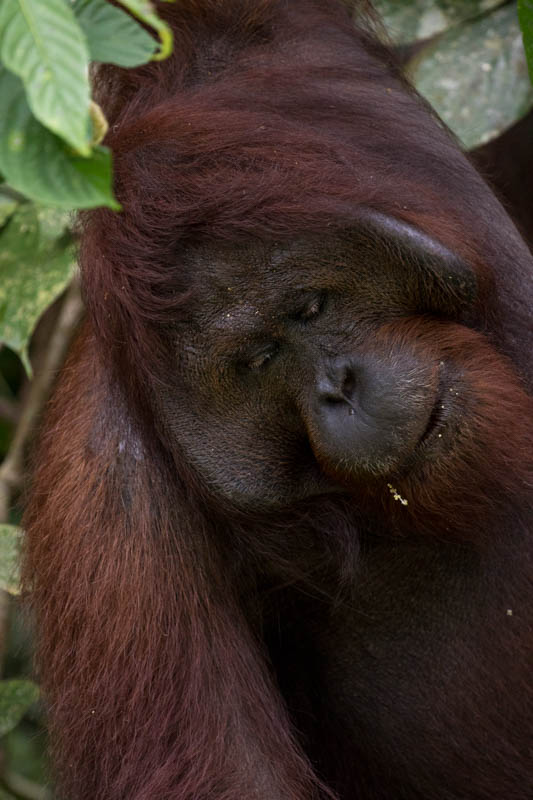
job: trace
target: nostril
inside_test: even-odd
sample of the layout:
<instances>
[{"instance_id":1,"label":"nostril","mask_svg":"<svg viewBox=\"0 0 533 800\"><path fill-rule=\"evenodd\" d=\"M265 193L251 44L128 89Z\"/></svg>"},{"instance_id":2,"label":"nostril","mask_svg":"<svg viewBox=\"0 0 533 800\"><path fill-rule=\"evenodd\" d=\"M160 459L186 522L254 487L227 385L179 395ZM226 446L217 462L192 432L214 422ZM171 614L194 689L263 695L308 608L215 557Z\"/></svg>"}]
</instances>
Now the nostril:
<instances>
[{"instance_id":1,"label":"nostril","mask_svg":"<svg viewBox=\"0 0 533 800\"><path fill-rule=\"evenodd\" d=\"M355 372L352 368L347 368L345 377L342 386L342 393L345 398L350 400L352 399L356 388Z\"/></svg>"},{"instance_id":2,"label":"nostril","mask_svg":"<svg viewBox=\"0 0 533 800\"><path fill-rule=\"evenodd\" d=\"M344 361L340 363L333 363L329 365L326 374L321 377L317 384L317 392L321 403L331 408L335 407L346 406L352 407L355 398L356 390L356 371Z\"/></svg>"}]
</instances>

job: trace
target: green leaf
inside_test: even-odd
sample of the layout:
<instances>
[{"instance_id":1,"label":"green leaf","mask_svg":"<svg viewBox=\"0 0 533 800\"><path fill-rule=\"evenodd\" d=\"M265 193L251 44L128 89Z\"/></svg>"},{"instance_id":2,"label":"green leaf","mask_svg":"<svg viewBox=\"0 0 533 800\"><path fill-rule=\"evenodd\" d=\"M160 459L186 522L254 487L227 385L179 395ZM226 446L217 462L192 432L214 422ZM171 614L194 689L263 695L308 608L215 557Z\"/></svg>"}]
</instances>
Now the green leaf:
<instances>
[{"instance_id":1,"label":"green leaf","mask_svg":"<svg viewBox=\"0 0 533 800\"><path fill-rule=\"evenodd\" d=\"M42 234L39 225L37 209L31 205L24 205L16 212L0 236L0 340L19 354L28 372L30 371L27 349L32 332L41 314L64 289L71 277L75 267L75 254L72 246L58 247L46 234Z\"/></svg>"},{"instance_id":2,"label":"green leaf","mask_svg":"<svg viewBox=\"0 0 533 800\"><path fill-rule=\"evenodd\" d=\"M26 101L22 82L12 74L0 68L0 93L3 108L0 117L0 170L13 187L27 196L44 204L65 209L88 208L105 205L115 209L121 208L112 195L111 154L106 148L97 147L90 158L83 158L74 154L64 142L41 125L32 114Z\"/></svg>"},{"instance_id":3,"label":"green leaf","mask_svg":"<svg viewBox=\"0 0 533 800\"><path fill-rule=\"evenodd\" d=\"M147 62L152 58L156 49L156 43L149 33L145 30L126 13L112 6L105 0L75 0L73 7L74 12L88 42L91 60L100 62L111 63L124 67L133 67Z\"/></svg>"},{"instance_id":4,"label":"green leaf","mask_svg":"<svg viewBox=\"0 0 533 800\"><path fill-rule=\"evenodd\" d=\"M22 531L17 526L11 525L0 525L0 588L14 594L18 593L19 579L19 555Z\"/></svg>"},{"instance_id":5,"label":"green leaf","mask_svg":"<svg viewBox=\"0 0 533 800\"><path fill-rule=\"evenodd\" d=\"M388 35L395 44L408 44L429 38L467 20L474 18L502 4L506 0L374 0L374 6L381 16L385 25Z\"/></svg>"},{"instance_id":6,"label":"green leaf","mask_svg":"<svg viewBox=\"0 0 533 800\"><path fill-rule=\"evenodd\" d=\"M155 13L153 5L147 0L117 0L121 5L142 22L152 28L158 33L160 40L160 50L153 56L153 60L162 60L168 57L172 51L173 41L173 37L172 32L168 25Z\"/></svg>"},{"instance_id":7,"label":"green leaf","mask_svg":"<svg viewBox=\"0 0 533 800\"><path fill-rule=\"evenodd\" d=\"M60 210L56 208L50 208L36 204L35 205L40 232L41 241L47 240L51 243L55 242L66 233L70 229L72 222L72 214L66 211Z\"/></svg>"},{"instance_id":8,"label":"green leaf","mask_svg":"<svg viewBox=\"0 0 533 800\"><path fill-rule=\"evenodd\" d=\"M533 0L518 0L518 15L523 37L524 46L528 63L529 73L532 84L533 82Z\"/></svg>"},{"instance_id":9,"label":"green leaf","mask_svg":"<svg viewBox=\"0 0 533 800\"><path fill-rule=\"evenodd\" d=\"M6 762L9 766L6 784L13 791L19 790L20 794L27 800L53 800L52 794L44 788L49 778L49 772L47 768L46 735L41 728L42 711L37 703L27 713L26 718L33 728L31 734L27 727L22 725L9 732L2 742ZM34 727L36 720L39 728Z\"/></svg>"},{"instance_id":10,"label":"green leaf","mask_svg":"<svg viewBox=\"0 0 533 800\"><path fill-rule=\"evenodd\" d=\"M0 193L0 228L2 227L14 211L18 205L16 201L11 198L5 196Z\"/></svg>"},{"instance_id":11,"label":"green leaf","mask_svg":"<svg viewBox=\"0 0 533 800\"><path fill-rule=\"evenodd\" d=\"M526 114L533 106L533 88L529 81L515 4L510 4L488 15L452 29L420 52L406 69L417 87L445 122L455 133L468 150L486 143L497 136Z\"/></svg>"},{"instance_id":12,"label":"green leaf","mask_svg":"<svg viewBox=\"0 0 533 800\"><path fill-rule=\"evenodd\" d=\"M63 0L2 0L0 7L0 56L6 67L22 79L26 88L29 104L36 118L46 127L69 143L80 155L90 155L89 136L89 103L90 95L88 69L89 54L83 33L75 18L70 5Z\"/></svg>"},{"instance_id":13,"label":"green leaf","mask_svg":"<svg viewBox=\"0 0 533 800\"><path fill-rule=\"evenodd\" d=\"M95 102L91 100L90 107L90 114L92 129L91 146L99 145L104 139L107 133L109 126L106 118L100 106Z\"/></svg>"},{"instance_id":14,"label":"green leaf","mask_svg":"<svg viewBox=\"0 0 533 800\"><path fill-rule=\"evenodd\" d=\"M14 728L21 720L31 705L37 701L39 697L39 688L31 681L19 679L8 680L0 681L0 736L3 736Z\"/></svg>"}]
</instances>

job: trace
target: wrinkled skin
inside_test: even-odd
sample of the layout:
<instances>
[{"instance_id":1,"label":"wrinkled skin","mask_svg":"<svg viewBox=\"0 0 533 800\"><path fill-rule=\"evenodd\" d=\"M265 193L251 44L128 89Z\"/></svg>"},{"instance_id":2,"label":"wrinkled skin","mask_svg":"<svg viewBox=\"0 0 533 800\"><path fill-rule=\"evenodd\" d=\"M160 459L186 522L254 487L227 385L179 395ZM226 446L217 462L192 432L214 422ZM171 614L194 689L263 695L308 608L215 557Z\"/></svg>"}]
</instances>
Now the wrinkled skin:
<instances>
[{"instance_id":1,"label":"wrinkled skin","mask_svg":"<svg viewBox=\"0 0 533 800\"><path fill-rule=\"evenodd\" d=\"M324 238L310 238L289 244L252 242L238 247L200 248L192 252L188 266L192 279L192 297L186 319L178 323L175 378L162 409L170 434L210 488L232 504L244 508L282 508L296 500L336 490L353 481L381 478L432 459L444 457L450 440L435 441L445 426L449 435L461 424L462 407L451 408L447 394L458 367L444 362L436 351L403 340L397 334L422 318L440 320L442 327L472 319L476 300L474 275L459 260L408 225L398 226L404 238L393 239L392 221L376 216L380 239L364 228ZM448 404L435 413L445 395ZM381 274L377 297L375 275Z\"/></svg>"}]
</instances>

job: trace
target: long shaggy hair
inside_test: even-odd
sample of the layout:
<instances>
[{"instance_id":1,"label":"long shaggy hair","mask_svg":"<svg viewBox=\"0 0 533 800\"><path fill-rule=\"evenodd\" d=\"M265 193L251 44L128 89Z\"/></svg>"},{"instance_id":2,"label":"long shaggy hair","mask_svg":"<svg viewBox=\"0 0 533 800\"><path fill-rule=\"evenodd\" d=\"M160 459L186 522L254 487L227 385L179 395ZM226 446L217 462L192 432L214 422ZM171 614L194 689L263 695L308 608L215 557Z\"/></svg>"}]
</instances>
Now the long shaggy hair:
<instances>
[{"instance_id":1,"label":"long shaggy hair","mask_svg":"<svg viewBox=\"0 0 533 800\"><path fill-rule=\"evenodd\" d=\"M505 214L447 132L403 82L391 60L361 22L355 27L344 4L335 0L178 0L157 7L175 33L171 58L128 71L102 65L97 76L97 95L109 120L120 214L101 208L81 215L81 267L89 317L56 389L36 457L36 471L25 523L28 533L23 574L40 626L38 664L49 711L53 757L61 796L74 800L225 800L260 798L298 800L329 796L297 738L243 604L245 589L233 580L239 555L224 520L208 512L190 467L173 463L150 412L150 397L164 379L160 358L168 325L186 308L189 278L183 255L192 242L260 237L287 239L306 232L346 227L357 217L357 208L372 208L412 223L459 254L478 274L482 320L489 342L513 363L525 382L532 378L532 274L529 254ZM493 403L481 426L488 450L472 439L472 469L486 476L492 492L482 494L484 504L500 490L505 510L524 521L522 498L531 491L531 402L509 367L484 353L479 369L482 393L505 393L503 405ZM317 511L313 525L326 541L354 539L350 511L340 500ZM261 559L253 530L270 530L274 540L294 519L236 525L236 541L249 543L249 559ZM281 573L291 554L270 550L266 533L259 543ZM444 521L433 494L427 501L427 514L445 537ZM487 453L499 453L495 473L482 463ZM485 376L487 358L497 372L493 386ZM456 495L458 513L467 514L463 496ZM337 570L346 566L347 544ZM400 511L391 499L390 519Z\"/></svg>"}]
</instances>

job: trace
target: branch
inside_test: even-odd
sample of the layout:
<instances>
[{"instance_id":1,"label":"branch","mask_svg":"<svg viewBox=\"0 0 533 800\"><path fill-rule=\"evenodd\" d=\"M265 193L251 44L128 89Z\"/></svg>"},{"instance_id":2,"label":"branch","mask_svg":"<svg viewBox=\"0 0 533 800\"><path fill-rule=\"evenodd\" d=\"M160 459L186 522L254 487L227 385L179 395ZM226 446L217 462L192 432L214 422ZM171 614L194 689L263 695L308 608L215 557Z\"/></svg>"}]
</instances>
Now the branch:
<instances>
[{"instance_id":1,"label":"branch","mask_svg":"<svg viewBox=\"0 0 533 800\"><path fill-rule=\"evenodd\" d=\"M65 358L70 342L83 315L83 306L80 290L79 278L75 277L71 283L65 295L58 318L45 353L43 362L31 383L21 410L14 436L7 454L0 468L0 523L8 521L12 492L21 485L24 468L24 457L27 445L34 433L38 420L50 394L56 376Z\"/></svg>"}]
</instances>

